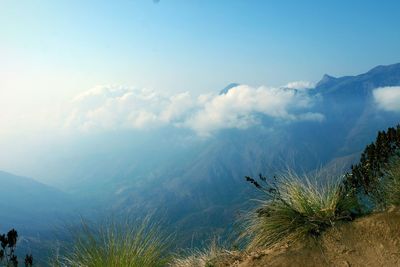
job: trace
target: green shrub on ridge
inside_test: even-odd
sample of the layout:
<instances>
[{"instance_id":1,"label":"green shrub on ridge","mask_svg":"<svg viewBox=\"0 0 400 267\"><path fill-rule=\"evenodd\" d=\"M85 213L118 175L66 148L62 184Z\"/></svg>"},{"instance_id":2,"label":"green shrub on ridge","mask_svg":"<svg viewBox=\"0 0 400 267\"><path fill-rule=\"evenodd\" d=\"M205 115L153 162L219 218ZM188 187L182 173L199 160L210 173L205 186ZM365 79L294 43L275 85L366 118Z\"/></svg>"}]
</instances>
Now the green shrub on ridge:
<instances>
[{"instance_id":1,"label":"green shrub on ridge","mask_svg":"<svg viewBox=\"0 0 400 267\"><path fill-rule=\"evenodd\" d=\"M388 165L387 169L384 174L382 180L381 193L384 204L385 207L390 206L400 206L400 157L394 157Z\"/></svg>"}]
</instances>

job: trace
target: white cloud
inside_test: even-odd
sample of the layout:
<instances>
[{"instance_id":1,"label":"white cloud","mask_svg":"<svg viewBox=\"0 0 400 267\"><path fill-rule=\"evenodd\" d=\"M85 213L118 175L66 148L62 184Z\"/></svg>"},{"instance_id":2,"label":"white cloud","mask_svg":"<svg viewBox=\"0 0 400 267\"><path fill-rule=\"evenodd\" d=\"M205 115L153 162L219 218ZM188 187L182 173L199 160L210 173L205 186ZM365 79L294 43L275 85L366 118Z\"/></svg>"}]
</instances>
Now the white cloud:
<instances>
[{"instance_id":1,"label":"white cloud","mask_svg":"<svg viewBox=\"0 0 400 267\"><path fill-rule=\"evenodd\" d=\"M373 95L376 103L377 103L378 107L384 110L389 111L400 111L400 86L396 86L392 87L382 87L378 88L373 91Z\"/></svg>"},{"instance_id":2,"label":"white cloud","mask_svg":"<svg viewBox=\"0 0 400 267\"><path fill-rule=\"evenodd\" d=\"M162 112L161 111L160 117L161 121L168 123L169 122L177 119L181 119L185 114L187 112L192 108L194 104L193 100L191 96L188 92L184 92L186 93L182 93L175 95L171 96L168 100L168 103Z\"/></svg>"},{"instance_id":3,"label":"white cloud","mask_svg":"<svg viewBox=\"0 0 400 267\"><path fill-rule=\"evenodd\" d=\"M315 83L307 81L293 81L295 82L291 82L285 85L284 88L295 89L301 90L306 89L311 89L315 87Z\"/></svg>"},{"instance_id":4,"label":"white cloud","mask_svg":"<svg viewBox=\"0 0 400 267\"><path fill-rule=\"evenodd\" d=\"M118 129L123 128L134 128L138 129L158 126L163 121L159 119L159 112L163 109L163 105L168 102L168 98L148 89L140 89L111 86L98 86L77 96L73 101L73 110L67 120L66 126L70 128L78 128L85 131L98 130Z\"/></svg>"},{"instance_id":5,"label":"white cloud","mask_svg":"<svg viewBox=\"0 0 400 267\"><path fill-rule=\"evenodd\" d=\"M218 130L229 128L236 128L243 129L259 123L262 115L283 120L312 120L319 121L323 119L323 114L311 113L307 110L312 106L314 100L306 92L285 88L277 88L263 87L255 88L245 85L240 85L230 90L225 94L221 95L213 94L204 94L194 97L188 92L170 95L161 94L152 90L110 86L99 86L77 96L73 101L73 109L66 122L66 126L70 128L78 128L85 131L119 129L145 129L172 125L178 127L190 128L200 135L209 135Z\"/></svg>"},{"instance_id":6,"label":"white cloud","mask_svg":"<svg viewBox=\"0 0 400 267\"><path fill-rule=\"evenodd\" d=\"M300 108L309 108L312 104L312 99L306 94L295 90L280 88L273 88L263 87L255 88L245 85L241 85L231 89L225 94L215 96L203 104L201 108L185 122L187 126L202 135L207 135L215 131L226 128L246 128L259 122L260 114L275 118L286 120L295 120L299 118L298 114L289 111ZM315 119L310 116L302 118L305 119Z\"/></svg>"}]
</instances>

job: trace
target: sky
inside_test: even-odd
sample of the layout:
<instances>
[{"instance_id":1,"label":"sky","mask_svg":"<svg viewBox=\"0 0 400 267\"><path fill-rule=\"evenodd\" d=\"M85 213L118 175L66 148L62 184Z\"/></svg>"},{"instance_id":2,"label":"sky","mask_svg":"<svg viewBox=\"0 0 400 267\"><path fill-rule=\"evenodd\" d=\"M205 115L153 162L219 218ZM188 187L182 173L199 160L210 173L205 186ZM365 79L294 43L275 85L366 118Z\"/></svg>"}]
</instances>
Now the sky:
<instances>
[{"instance_id":1,"label":"sky","mask_svg":"<svg viewBox=\"0 0 400 267\"><path fill-rule=\"evenodd\" d=\"M0 136L37 131L56 125L77 125L70 121L83 108L76 106L78 96L100 88L113 91L121 87L119 98L138 87L137 92L158 92L152 96L164 101L165 109L155 115L140 111L136 113L122 113L131 124L142 125L149 121L162 122L174 120L184 111L167 111L169 102L186 97L205 113L211 112L232 104L208 94L217 93L229 83L236 82L246 85L236 99L242 100L249 88L253 88L245 99L254 100L258 94L278 96L272 103L282 103L280 116L292 117L287 107L308 98L303 96L290 98L287 102L283 101L282 92L272 89L296 81L316 82L326 73L335 76L359 74L375 66L400 62L400 38L399 1L297 1L293 0L247 1L232 0L228 1L147 0L129 1L14 1L0 0ZM82 127L100 128L112 124L121 118L109 117L111 124L103 121L105 114L101 109L87 115L91 120ZM193 124L211 117L195 114L179 123ZM235 117L230 122L240 127L252 121L237 121ZM198 131L205 135L218 126L208 126ZM321 120L318 114L309 114L305 112L299 115ZM243 110L243 104L234 102L240 115ZM112 99L102 109L115 105L121 110L120 104L112 104ZM100 124L93 124L97 116L103 120ZM145 95L140 95L133 103L138 103ZM211 100L206 103L201 102L207 97ZM261 107L261 112L271 112ZM225 120L214 116L213 120ZM106 114L115 114L114 110Z\"/></svg>"}]
</instances>

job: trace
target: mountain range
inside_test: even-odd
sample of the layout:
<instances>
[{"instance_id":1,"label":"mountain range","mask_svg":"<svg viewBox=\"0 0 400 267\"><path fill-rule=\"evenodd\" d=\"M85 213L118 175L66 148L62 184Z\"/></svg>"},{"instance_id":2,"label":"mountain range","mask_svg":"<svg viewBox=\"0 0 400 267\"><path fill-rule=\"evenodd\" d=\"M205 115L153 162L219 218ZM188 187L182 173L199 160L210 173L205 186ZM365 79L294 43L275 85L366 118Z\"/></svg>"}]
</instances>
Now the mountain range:
<instances>
[{"instance_id":1,"label":"mountain range","mask_svg":"<svg viewBox=\"0 0 400 267\"><path fill-rule=\"evenodd\" d=\"M166 127L157 131L140 133L128 131L106 133L69 143L61 156L44 158L42 173L60 182L53 184L63 191L24 178L1 172L0 204L2 209L1 226L16 227L33 232L43 226L56 223L56 218L68 215L78 206L86 216L106 216L110 214L117 214L122 216L152 214L162 217L168 227L175 232L182 246L190 246L202 243L216 235L224 236L228 228L233 227L239 211L244 210L258 193L244 181L244 176L263 174L271 176L289 167L301 173L307 173L319 168L337 169L337 174L346 171L352 163L356 162L363 148L375 138L377 132L400 123L400 112L386 111L377 106L373 91L381 87L400 86L400 64L378 66L363 74L336 78L326 74L308 93L316 100L310 112L322 114L324 120L303 120L288 122L261 116L261 123L245 129L225 129L208 138L195 138L186 130ZM231 84L219 93L226 94L240 84ZM26 225L26 218L31 218L34 223Z\"/></svg>"}]
</instances>

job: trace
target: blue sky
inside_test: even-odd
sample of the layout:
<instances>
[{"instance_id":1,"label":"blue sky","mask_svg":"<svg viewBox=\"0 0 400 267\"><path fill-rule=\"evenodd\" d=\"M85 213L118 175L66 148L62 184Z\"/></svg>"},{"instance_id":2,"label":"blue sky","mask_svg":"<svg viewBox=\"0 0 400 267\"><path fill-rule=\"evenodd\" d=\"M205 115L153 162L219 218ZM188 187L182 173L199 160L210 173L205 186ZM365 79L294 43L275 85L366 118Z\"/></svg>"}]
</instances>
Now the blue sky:
<instances>
[{"instance_id":1,"label":"blue sky","mask_svg":"<svg viewBox=\"0 0 400 267\"><path fill-rule=\"evenodd\" d=\"M256 87L261 85L278 86L295 80L318 81L325 72L335 76L363 73L376 65L400 62L400 38L399 1L284 1L258 1L220 0L216 1L162 0L157 3L151 0L132 1L0 1L0 122L12 118L25 117L34 113L44 113L58 109L67 100L97 85L120 85L174 92L216 92L233 81Z\"/></svg>"},{"instance_id":2,"label":"blue sky","mask_svg":"<svg viewBox=\"0 0 400 267\"><path fill-rule=\"evenodd\" d=\"M400 36L398 15L400 11L400 3L395 1L184 1L162 0L157 4L150 0L137 1L0 1L0 36L2 50L31 64L60 73L65 72L67 77L81 79L85 76L87 80L84 85L107 83L119 83L173 90L203 90L218 89L227 83L235 81L251 84L264 84L279 85L297 79L316 80L325 72L337 75L357 73L379 64L387 64L400 61Z\"/></svg>"}]
</instances>

